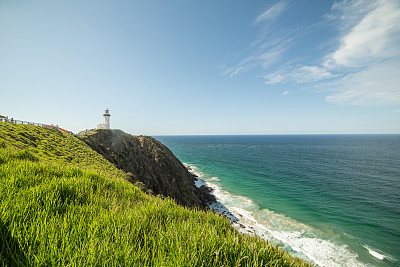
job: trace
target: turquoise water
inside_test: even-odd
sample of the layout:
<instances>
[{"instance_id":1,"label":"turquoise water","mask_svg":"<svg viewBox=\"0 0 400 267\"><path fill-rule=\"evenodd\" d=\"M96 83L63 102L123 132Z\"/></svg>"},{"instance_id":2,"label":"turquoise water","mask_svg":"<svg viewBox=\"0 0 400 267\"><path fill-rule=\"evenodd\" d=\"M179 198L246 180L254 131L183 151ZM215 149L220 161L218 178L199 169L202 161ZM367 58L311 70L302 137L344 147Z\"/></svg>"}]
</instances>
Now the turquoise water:
<instances>
[{"instance_id":1,"label":"turquoise water","mask_svg":"<svg viewBox=\"0 0 400 267\"><path fill-rule=\"evenodd\" d=\"M400 250L400 135L292 135L288 136L165 136L156 138L168 146L181 161L195 167L203 175L202 179L215 188L217 197L246 227L245 231L250 231L277 244L295 255L312 261L320 266L399 266Z\"/></svg>"}]
</instances>

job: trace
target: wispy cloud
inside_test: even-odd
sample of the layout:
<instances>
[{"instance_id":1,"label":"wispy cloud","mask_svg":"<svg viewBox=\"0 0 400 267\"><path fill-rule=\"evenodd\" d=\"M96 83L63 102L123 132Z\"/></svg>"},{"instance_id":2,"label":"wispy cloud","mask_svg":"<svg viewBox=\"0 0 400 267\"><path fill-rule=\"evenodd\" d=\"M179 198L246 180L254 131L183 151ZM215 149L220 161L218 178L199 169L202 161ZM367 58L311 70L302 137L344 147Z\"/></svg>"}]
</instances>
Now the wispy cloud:
<instances>
[{"instance_id":1,"label":"wispy cloud","mask_svg":"<svg viewBox=\"0 0 400 267\"><path fill-rule=\"evenodd\" d=\"M341 12L340 22L343 23L349 20L349 23L355 19L351 18L352 13L359 18L353 27L342 35L340 39L340 46L334 51L327 55L323 64L327 69L338 71L348 70L345 76L334 83L329 85L322 85L326 88L330 87L333 92L325 98L329 103L360 105L400 105L400 99L400 9L399 2L395 0L380 0L378 1L352 1L345 5L334 6L334 10ZM361 5L365 7L360 11Z\"/></svg>"},{"instance_id":2,"label":"wispy cloud","mask_svg":"<svg viewBox=\"0 0 400 267\"><path fill-rule=\"evenodd\" d=\"M292 78L301 83L309 82L313 82L327 79L332 78L338 76L329 72L327 69L316 66L303 66L299 68L298 68L291 73Z\"/></svg>"},{"instance_id":3,"label":"wispy cloud","mask_svg":"<svg viewBox=\"0 0 400 267\"><path fill-rule=\"evenodd\" d=\"M283 73L276 73L270 74L265 76L266 79L265 84L271 84L284 83L293 81L299 83L307 83L319 81L332 78L338 76L331 73L325 68L316 66L299 66L291 71Z\"/></svg>"},{"instance_id":4,"label":"wispy cloud","mask_svg":"<svg viewBox=\"0 0 400 267\"><path fill-rule=\"evenodd\" d=\"M267 84L276 84L284 82L286 82L286 77L282 75L277 73L273 73L265 76L265 80L266 79L268 80L263 83Z\"/></svg>"},{"instance_id":5,"label":"wispy cloud","mask_svg":"<svg viewBox=\"0 0 400 267\"><path fill-rule=\"evenodd\" d=\"M265 84L270 85L292 82L299 83L311 83L314 87L323 88L323 92L328 92L326 99L329 103L359 105L400 105L400 3L395 0L379 0L375 1L367 0L335 2L330 13L327 17L333 21L340 33L337 39L338 46L322 57L318 66L290 66L275 72L265 75Z\"/></svg>"},{"instance_id":6,"label":"wispy cloud","mask_svg":"<svg viewBox=\"0 0 400 267\"><path fill-rule=\"evenodd\" d=\"M252 53L239 63L225 70L224 75L233 78L252 69L259 69L266 85L271 86L288 83L306 84L311 92L323 92L326 96L326 101L330 103L357 105L400 105L400 2L396 0L339 0L334 3L330 11L325 17L325 21L309 25L287 25L278 27L276 22L289 10L291 5L286 1L280 1L267 8L254 19L254 24L259 30L253 41L249 46ZM317 57L293 50L305 48L295 46L299 39L319 27L333 27L338 33L336 37L322 40L314 39L324 44L324 52ZM311 58L312 64L307 64L306 60Z\"/></svg>"},{"instance_id":7,"label":"wispy cloud","mask_svg":"<svg viewBox=\"0 0 400 267\"><path fill-rule=\"evenodd\" d=\"M280 16L286 8L287 6L287 2L285 1L281 1L268 8L261 14L255 19L254 23L257 24L261 23L262 22L268 22L273 20Z\"/></svg>"},{"instance_id":8,"label":"wispy cloud","mask_svg":"<svg viewBox=\"0 0 400 267\"><path fill-rule=\"evenodd\" d=\"M337 104L344 104L369 106L398 105L400 104L400 88L399 63L393 63L385 62L380 64L372 66L361 71L347 75L343 78L333 83L321 85L322 87L332 92L326 97L326 101Z\"/></svg>"},{"instance_id":9,"label":"wispy cloud","mask_svg":"<svg viewBox=\"0 0 400 267\"><path fill-rule=\"evenodd\" d=\"M359 13L363 11L366 12L359 20L354 27L340 37L340 46L332 53L327 56L324 65L329 68L346 67L359 67L368 66L382 60L391 58L395 55L399 56L400 48L399 50L400 15L399 2L394 0L380 0L378 1L353 1L346 5L340 5L334 6L334 9L342 12L341 21L350 24L353 19L352 15L359 17ZM364 6L360 12L360 7Z\"/></svg>"},{"instance_id":10,"label":"wispy cloud","mask_svg":"<svg viewBox=\"0 0 400 267\"><path fill-rule=\"evenodd\" d=\"M289 92L290 91L285 91L281 94L284 96L288 94Z\"/></svg>"},{"instance_id":11,"label":"wispy cloud","mask_svg":"<svg viewBox=\"0 0 400 267\"><path fill-rule=\"evenodd\" d=\"M248 56L239 63L224 70L223 75L233 78L242 73L257 68L265 69L276 63L285 50L289 47L291 39L294 34L294 30L281 31L278 33L273 31L271 25L275 23L275 22L288 7L287 1L280 1L269 7L254 20L255 27L259 28L254 40L249 45L251 52Z\"/></svg>"},{"instance_id":12,"label":"wispy cloud","mask_svg":"<svg viewBox=\"0 0 400 267\"><path fill-rule=\"evenodd\" d=\"M288 48L284 46L280 46L276 45L277 46L272 46L267 49L260 49L254 52L254 54L249 56L243 60L238 64L225 70L223 74L228 76L232 78L236 77L239 73L248 71L248 70L260 67L263 68L267 68L276 62L281 54Z\"/></svg>"}]
</instances>

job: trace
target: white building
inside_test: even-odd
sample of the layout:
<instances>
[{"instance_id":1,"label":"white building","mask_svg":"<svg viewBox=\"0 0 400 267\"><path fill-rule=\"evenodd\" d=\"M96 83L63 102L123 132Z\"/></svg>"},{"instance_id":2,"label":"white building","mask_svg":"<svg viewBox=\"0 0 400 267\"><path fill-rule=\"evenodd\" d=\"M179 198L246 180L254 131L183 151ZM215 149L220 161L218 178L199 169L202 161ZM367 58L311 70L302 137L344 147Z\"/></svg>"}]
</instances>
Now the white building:
<instances>
[{"instance_id":1,"label":"white building","mask_svg":"<svg viewBox=\"0 0 400 267\"><path fill-rule=\"evenodd\" d=\"M0 115L0 122L8 122L8 116L4 116Z\"/></svg>"},{"instance_id":2,"label":"white building","mask_svg":"<svg viewBox=\"0 0 400 267\"><path fill-rule=\"evenodd\" d=\"M107 108L106 107L105 112L103 115L104 119L104 123L103 124L99 124L97 125L97 129L110 129L110 117L111 115L109 113L109 109Z\"/></svg>"}]
</instances>

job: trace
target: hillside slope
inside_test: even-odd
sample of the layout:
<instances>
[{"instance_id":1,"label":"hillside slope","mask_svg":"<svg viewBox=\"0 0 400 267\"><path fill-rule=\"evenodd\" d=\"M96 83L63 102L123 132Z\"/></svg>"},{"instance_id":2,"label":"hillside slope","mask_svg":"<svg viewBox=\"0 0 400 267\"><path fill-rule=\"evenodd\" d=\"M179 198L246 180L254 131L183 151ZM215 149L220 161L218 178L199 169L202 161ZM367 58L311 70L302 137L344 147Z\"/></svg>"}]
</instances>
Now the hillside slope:
<instances>
[{"instance_id":1,"label":"hillside slope","mask_svg":"<svg viewBox=\"0 0 400 267\"><path fill-rule=\"evenodd\" d=\"M128 173L131 181L139 181L143 183L146 189L149 189L156 194L160 194L164 196L169 196L179 204L190 207L207 208L207 202L211 202L215 201L215 197L208 192L204 187L200 189L195 186L193 176L173 154L167 147L154 138L147 136L132 136L120 130L97 130L95 133L78 137L90 146L94 150L103 156L117 167Z\"/></svg>"},{"instance_id":2,"label":"hillside slope","mask_svg":"<svg viewBox=\"0 0 400 267\"><path fill-rule=\"evenodd\" d=\"M211 212L184 208L169 199L147 195L124 179L125 174L77 138L55 131L29 125L0 124L0 266L180 266L309 266L305 262L294 258L279 249L256 237L240 234L230 224L228 220Z\"/></svg>"}]
</instances>

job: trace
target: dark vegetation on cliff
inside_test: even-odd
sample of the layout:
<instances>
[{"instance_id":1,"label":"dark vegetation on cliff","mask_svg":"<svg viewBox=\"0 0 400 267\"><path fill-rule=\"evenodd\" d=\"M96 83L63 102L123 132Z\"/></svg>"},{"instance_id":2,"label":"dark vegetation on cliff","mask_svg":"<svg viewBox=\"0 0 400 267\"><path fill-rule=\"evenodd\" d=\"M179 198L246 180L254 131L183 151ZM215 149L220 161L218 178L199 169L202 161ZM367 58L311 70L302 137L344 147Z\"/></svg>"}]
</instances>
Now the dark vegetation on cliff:
<instances>
[{"instance_id":1,"label":"dark vegetation on cliff","mask_svg":"<svg viewBox=\"0 0 400 267\"><path fill-rule=\"evenodd\" d=\"M295 258L259 238L239 233L232 227L227 219L205 210L190 209L179 205L169 198L146 194L125 179L125 174L83 142L72 136L56 131L29 125L18 125L0 122L0 266L308 266L305 262Z\"/></svg>"},{"instance_id":2,"label":"dark vegetation on cliff","mask_svg":"<svg viewBox=\"0 0 400 267\"><path fill-rule=\"evenodd\" d=\"M208 192L206 188L197 188L194 183L194 177L183 165L166 146L154 138L147 136L133 136L120 130L98 130L93 133L79 137L83 141L88 144L91 148L103 156L117 167L127 173L127 179L133 183L138 182L143 183L144 187L155 194L159 194L170 197L183 206L203 208L207 208L207 202L211 202L215 201L215 197Z\"/></svg>"}]
</instances>

